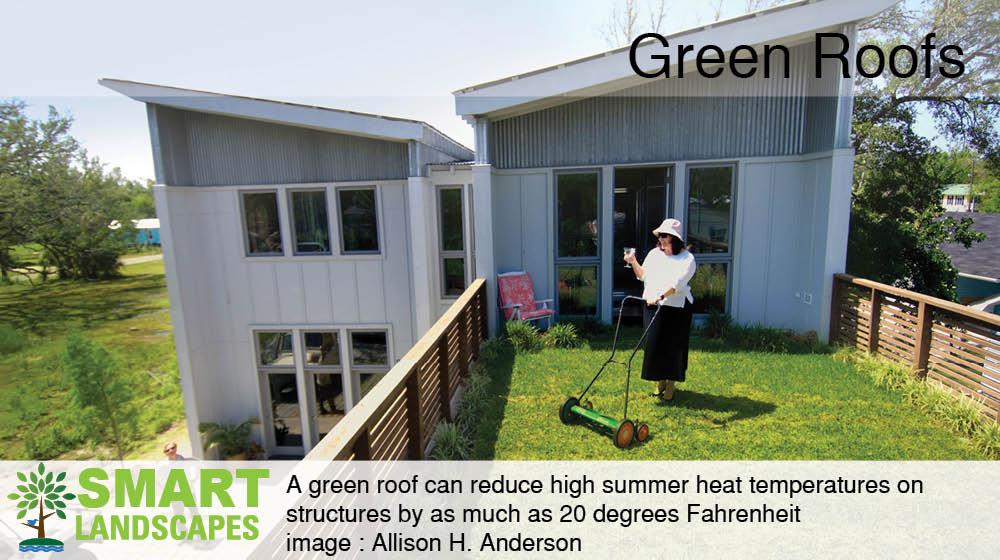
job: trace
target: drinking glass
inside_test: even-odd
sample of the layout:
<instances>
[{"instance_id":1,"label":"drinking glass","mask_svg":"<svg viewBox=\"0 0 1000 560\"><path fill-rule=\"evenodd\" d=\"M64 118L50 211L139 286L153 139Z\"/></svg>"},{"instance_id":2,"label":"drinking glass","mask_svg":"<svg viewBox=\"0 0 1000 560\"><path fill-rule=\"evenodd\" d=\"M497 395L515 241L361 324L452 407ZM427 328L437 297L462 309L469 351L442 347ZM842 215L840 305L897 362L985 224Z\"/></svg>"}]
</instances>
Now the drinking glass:
<instances>
[{"instance_id":1,"label":"drinking glass","mask_svg":"<svg viewBox=\"0 0 1000 560\"><path fill-rule=\"evenodd\" d=\"M632 247L625 247L624 250L624 254L626 257L632 255L634 256L636 252L636 248ZM630 264L626 263L624 268L632 268Z\"/></svg>"}]
</instances>

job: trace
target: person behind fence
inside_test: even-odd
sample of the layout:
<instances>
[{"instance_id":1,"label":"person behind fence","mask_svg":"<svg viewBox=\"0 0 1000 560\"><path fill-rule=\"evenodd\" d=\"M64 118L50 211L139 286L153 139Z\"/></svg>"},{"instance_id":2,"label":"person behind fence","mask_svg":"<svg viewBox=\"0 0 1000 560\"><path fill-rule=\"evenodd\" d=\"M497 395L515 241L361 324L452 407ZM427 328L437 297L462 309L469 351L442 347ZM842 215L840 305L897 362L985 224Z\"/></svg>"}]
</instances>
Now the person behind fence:
<instances>
[{"instance_id":1,"label":"person behind fence","mask_svg":"<svg viewBox=\"0 0 1000 560\"><path fill-rule=\"evenodd\" d=\"M626 254L625 260L631 267L636 276L644 285L643 298L647 304L644 310L644 327L648 328L642 371L642 379L658 382L657 392L653 394L664 402L673 400L677 383L685 380L687 370L693 299L689 283L696 270L695 258L685 246L681 221L674 219L668 219L652 232L658 239L657 246L650 251L640 266L634 254Z\"/></svg>"}]
</instances>

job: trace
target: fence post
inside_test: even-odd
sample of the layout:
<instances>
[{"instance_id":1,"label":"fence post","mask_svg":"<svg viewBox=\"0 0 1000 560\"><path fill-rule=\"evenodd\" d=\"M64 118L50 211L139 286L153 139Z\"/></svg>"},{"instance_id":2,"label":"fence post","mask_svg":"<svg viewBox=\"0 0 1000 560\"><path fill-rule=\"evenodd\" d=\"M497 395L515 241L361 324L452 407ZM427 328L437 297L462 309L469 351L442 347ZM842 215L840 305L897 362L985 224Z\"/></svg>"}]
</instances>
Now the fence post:
<instances>
[{"instance_id":1,"label":"fence post","mask_svg":"<svg viewBox=\"0 0 1000 560\"><path fill-rule=\"evenodd\" d=\"M929 357L929 350L932 339L932 309L925 301L920 301L918 305L917 330L917 335L914 350L912 369L916 376L920 378L925 378L927 374L927 369Z\"/></svg>"},{"instance_id":2,"label":"fence post","mask_svg":"<svg viewBox=\"0 0 1000 560\"><path fill-rule=\"evenodd\" d=\"M419 380L419 366L411 370L406 381L405 389L406 393L406 404L407 424L409 436L409 458L419 460L423 458L423 434L420 415Z\"/></svg>"},{"instance_id":3,"label":"fence post","mask_svg":"<svg viewBox=\"0 0 1000 560\"><path fill-rule=\"evenodd\" d=\"M458 333L459 340L458 355L459 374L462 379L467 376L469 368L469 337L468 330L469 308L467 307L461 311L459 318Z\"/></svg>"},{"instance_id":4,"label":"fence post","mask_svg":"<svg viewBox=\"0 0 1000 560\"><path fill-rule=\"evenodd\" d=\"M878 347L880 320L880 314L881 300L880 293L875 287L871 288L870 305L869 337L868 352L874 354L878 352Z\"/></svg>"},{"instance_id":5,"label":"fence post","mask_svg":"<svg viewBox=\"0 0 1000 560\"><path fill-rule=\"evenodd\" d=\"M828 344L832 345L840 341L840 321L842 310L842 304L841 300L842 296L841 281L835 274L833 281L833 285L831 303L831 311L828 340Z\"/></svg>"},{"instance_id":6,"label":"fence post","mask_svg":"<svg viewBox=\"0 0 1000 560\"><path fill-rule=\"evenodd\" d=\"M367 425L359 434L353 445L353 452L356 460L362 460L366 461L371 459L370 454L370 450L369 431Z\"/></svg>"},{"instance_id":7,"label":"fence post","mask_svg":"<svg viewBox=\"0 0 1000 560\"><path fill-rule=\"evenodd\" d=\"M485 281L480 287L477 297L479 304L477 307L480 317L480 333L478 337L480 343L488 337L489 329L489 323L487 305L491 305L487 300L487 294Z\"/></svg>"},{"instance_id":8,"label":"fence post","mask_svg":"<svg viewBox=\"0 0 1000 560\"><path fill-rule=\"evenodd\" d=\"M452 421L451 406L451 393L449 377L449 368L448 341L447 330L441 336L437 345L437 349L439 356L438 370L439 378L440 399L442 416L448 421Z\"/></svg>"}]
</instances>

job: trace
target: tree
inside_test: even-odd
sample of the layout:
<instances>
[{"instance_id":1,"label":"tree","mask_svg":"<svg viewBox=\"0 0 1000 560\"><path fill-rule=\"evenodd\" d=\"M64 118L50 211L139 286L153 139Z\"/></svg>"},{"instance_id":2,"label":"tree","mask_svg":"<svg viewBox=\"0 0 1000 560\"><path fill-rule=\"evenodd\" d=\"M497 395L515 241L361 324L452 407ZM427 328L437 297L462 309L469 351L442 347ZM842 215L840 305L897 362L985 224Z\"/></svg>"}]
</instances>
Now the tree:
<instances>
[{"instance_id":1,"label":"tree","mask_svg":"<svg viewBox=\"0 0 1000 560\"><path fill-rule=\"evenodd\" d=\"M920 71L910 78L857 79L853 130L856 160L847 268L851 273L947 299L956 299L957 272L939 246L944 243L956 243L968 247L984 238L967 218L956 220L942 216L941 200L943 184L972 182L976 162L981 159L996 170L1000 162L996 130L1000 111L998 100L997 48L1000 43L1000 18L995 0L924 0L901 4L861 26L859 43L880 45L885 53L898 44L920 45L929 31L937 32L934 45L959 44L965 51L961 58L967 69L962 77L951 79L935 74L927 80ZM918 109L924 111L935 120L939 133L953 142L971 149L971 154L950 156L939 152L912 130ZM873 50L863 64L870 68ZM968 172L962 166L973 163Z\"/></svg>"},{"instance_id":2,"label":"tree","mask_svg":"<svg viewBox=\"0 0 1000 560\"><path fill-rule=\"evenodd\" d=\"M155 215L150 190L138 182L126 180L116 168L107 172L99 160L88 157L68 132L73 121L50 108L47 120L33 120L27 116L24 102L13 101L0 103L0 204L0 272L5 278L13 271L28 276L46 273L46 264L54 265L62 278L102 278L117 274L119 256L132 238L131 219ZM13 258L11 248L28 243L40 245L43 250L43 264L18 262ZM116 220L126 227L111 231L107 225Z\"/></svg>"},{"instance_id":3,"label":"tree","mask_svg":"<svg viewBox=\"0 0 1000 560\"><path fill-rule=\"evenodd\" d=\"M865 120L868 111L879 110L881 100L859 97L854 118L861 121L857 126L864 127L869 149L858 154L856 161L847 267L848 272L874 280L950 300L956 299L957 274L947 254L940 249L942 243L958 243L967 247L985 238L975 230L971 219L957 220L942 216L941 199L943 185L954 180L958 171L952 164L912 129L915 118L911 109L897 106L889 119L877 125Z\"/></svg>"},{"instance_id":4,"label":"tree","mask_svg":"<svg viewBox=\"0 0 1000 560\"><path fill-rule=\"evenodd\" d=\"M114 446L118 460L123 460L130 438L136 431L138 412L132 400L132 381L121 369L119 364L106 348L74 332L68 337L63 358L64 370L68 379L74 404L80 410L89 437L94 444L105 443Z\"/></svg>"},{"instance_id":5,"label":"tree","mask_svg":"<svg viewBox=\"0 0 1000 560\"><path fill-rule=\"evenodd\" d=\"M965 54L957 57L965 64L965 73L957 78L949 78L937 73L927 80L920 71L908 78L868 79L857 75L857 96L880 99L879 107L866 116L869 123L878 123L891 118L897 108L923 106L934 118L941 134L982 154L994 169L1000 168L1000 137L997 125L1000 118L1000 68L998 50L1000 46L1000 11L995 0L921 0L899 5L863 26L859 43L881 45L886 53L896 44L920 45L929 32L937 33L933 43L939 47L950 44L961 46ZM866 149L866 130L856 130L856 146L859 151ZM871 69L875 53L870 51L864 65ZM923 67L923 59L917 63Z\"/></svg>"},{"instance_id":6,"label":"tree","mask_svg":"<svg viewBox=\"0 0 1000 560\"><path fill-rule=\"evenodd\" d=\"M981 212L996 213L1000 213L1000 179L991 178L974 186L974 195L976 196L977 204L976 209Z\"/></svg>"},{"instance_id":7,"label":"tree","mask_svg":"<svg viewBox=\"0 0 1000 560\"><path fill-rule=\"evenodd\" d=\"M638 0L624 0L620 3L616 3L613 8L608 22L598 30L609 47L616 48L629 44L640 34L649 32L660 33L666 14L667 4L666 0L653 0L645 6L640 4ZM647 26L641 28L642 24Z\"/></svg>"},{"instance_id":8,"label":"tree","mask_svg":"<svg viewBox=\"0 0 1000 560\"><path fill-rule=\"evenodd\" d=\"M18 512L17 519L21 520L27 516L28 512L38 508L38 518L21 524L37 531L37 539L46 539L45 524L46 519L54 515L66 520L66 502L77 498L74 494L66 491L67 487L62 483L66 477L66 472L53 473L45 471L44 464L40 463L35 471L23 472L18 472L17 477L21 483L16 487L17 492L7 495L8 499L16 501ZM46 506L50 511L45 514Z\"/></svg>"}]
</instances>

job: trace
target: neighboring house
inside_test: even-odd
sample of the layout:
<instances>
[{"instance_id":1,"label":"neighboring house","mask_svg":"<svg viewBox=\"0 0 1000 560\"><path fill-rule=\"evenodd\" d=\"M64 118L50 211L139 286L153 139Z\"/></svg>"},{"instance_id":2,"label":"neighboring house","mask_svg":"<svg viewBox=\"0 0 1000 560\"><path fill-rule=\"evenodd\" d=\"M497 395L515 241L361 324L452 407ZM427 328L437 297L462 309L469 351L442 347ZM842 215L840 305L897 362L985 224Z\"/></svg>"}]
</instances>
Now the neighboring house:
<instances>
[{"instance_id":1,"label":"neighboring house","mask_svg":"<svg viewBox=\"0 0 1000 560\"><path fill-rule=\"evenodd\" d=\"M854 41L857 24L895 3L891 0L800 1L672 35L671 42L732 48L740 44L780 43L790 48L791 78L641 79L632 72L626 48L454 92L457 112L475 128L474 153L423 122L302 105L115 80L100 83L147 105L157 181L154 191L160 220L178 360L194 449L199 453L198 423L263 418L265 445L272 454L300 455L312 447L419 338L475 276L486 277L490 302L496 302L496 274L526 269L533 277L539 299L554 298L560 316L611 319L615 302L640 288L622 265L622 247L650 248L652 228L668 215L682 219L700 267L693 284L698 312L727 311L737 321L828 334L833 275L845 268L854 151L850 143L853 85L830 65L823 80L813 79L813 32L841 32ZM496 304L489 306L490 330L498 328ZM645 45L639 54L647 62L654 47Z\"/></svg>"},{"instance_id":2,"label":"neighboring house","mask_svg":"<svg viewBox=\"0 0 1000 560\"><path fill-rule=\"evenodd\" d=\"M976 201L972 191L973 185L969 184L952 184L944 186L942 198L942 205L946 212L972 212L976 211Z\"/></svg>"},{"instance_id":3,"label":"neighboring house","mask_svg":"<svg viewBox=\"0 0 1000 560\"><path fill-rule=\"evenodd\" d=\"M160 221L156 218L144 218L137 220L132 220L133 227L135 228L135 232L134 245L160 245ZM117 230L121 227L120 222L116 220L109 224L109 229Z\"/></svg>"},{"instance_id":4,"label":"neighboring house","mask_svg":"<svg viewBox=\"0 0 1000 560\"><path fill-rule=\"evenodd\" d=\"M942 248L951 258L952 263L959 272L957 290L960 303L990 312L997 312L996 298L1000 295L1000 213L978 213L966 214L953 213L948 215L956 219L969 218L974 221L974 229L986 234L986 240L974 244L969 248L956 244L943 245Z\"/></svg>"}]
</instances>

